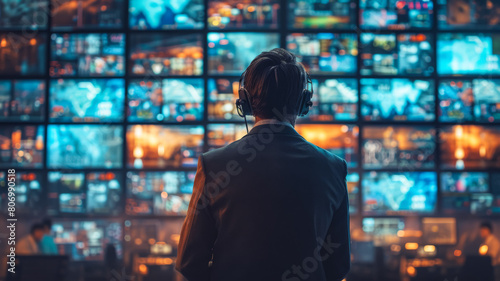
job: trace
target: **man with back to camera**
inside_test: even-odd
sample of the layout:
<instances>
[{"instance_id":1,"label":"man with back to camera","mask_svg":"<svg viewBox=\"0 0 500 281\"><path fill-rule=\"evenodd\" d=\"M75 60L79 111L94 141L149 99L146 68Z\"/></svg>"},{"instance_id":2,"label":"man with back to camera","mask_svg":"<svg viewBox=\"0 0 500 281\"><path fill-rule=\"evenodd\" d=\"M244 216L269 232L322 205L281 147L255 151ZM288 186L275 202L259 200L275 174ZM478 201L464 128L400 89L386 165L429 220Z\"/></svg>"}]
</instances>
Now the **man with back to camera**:
<instances>
[{"instance_id":1,"label":"man with back to camera","mask_svg":"<svg viewBox=\"0 0 500 281\"><path fill-rule=\"evenodd\" d=\"M294 130L297 115L306 115L312 103L312 84L308 74L292 53L282 49L274 49L257 56L243 74L240 81L239 99L237 105L240 115L254 115L256 125L246 136L222 148L205 153L199 157L192 198L180 238L176 268L190 281L271 281L282 280L341 281L350 270L349 209L346 183L347 167L344 160L308 142Z\"/></svg>"}]
</instances>

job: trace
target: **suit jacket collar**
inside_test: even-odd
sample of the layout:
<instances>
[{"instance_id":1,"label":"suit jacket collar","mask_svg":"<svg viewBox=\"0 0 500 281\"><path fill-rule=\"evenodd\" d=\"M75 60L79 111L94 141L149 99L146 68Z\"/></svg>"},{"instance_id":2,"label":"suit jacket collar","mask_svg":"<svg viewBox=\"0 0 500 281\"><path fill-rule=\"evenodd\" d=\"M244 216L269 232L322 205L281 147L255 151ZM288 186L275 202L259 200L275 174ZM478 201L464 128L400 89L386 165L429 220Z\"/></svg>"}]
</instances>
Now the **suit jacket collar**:
<instances>
[{"instance_id":1,"label":"suit jacket collar","mask_svg":"<svg viewBox=\"0 0 500 281\"><path fill-rule=\"evenodd\" d=\"M292 126L284 124L261 124L263 125L256 126L252 128L248 134L248 135L261 134L283 134L288 135L299 136L300 138L300 135Z\"/></svg>"}]
</instances>

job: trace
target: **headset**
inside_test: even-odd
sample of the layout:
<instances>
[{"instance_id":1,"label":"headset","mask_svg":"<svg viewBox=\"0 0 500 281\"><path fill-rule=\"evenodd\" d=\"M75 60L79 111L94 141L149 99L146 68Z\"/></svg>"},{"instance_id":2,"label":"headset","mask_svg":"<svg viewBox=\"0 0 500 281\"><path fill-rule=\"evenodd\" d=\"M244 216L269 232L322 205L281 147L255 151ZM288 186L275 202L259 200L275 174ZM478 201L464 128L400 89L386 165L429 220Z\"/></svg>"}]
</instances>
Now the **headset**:
<instances>
[{"instance_id":1,"label":"headset","mask_svg":"<svg viewBox=\"0 0 500 281\"><path fill-rule=\"evenodd\" d=\"M246 71L244 71L239 80L239 92L238 90L239 97L236 101L236 105L237 111L239 116L244 118L248 133L248 127L247 123L246 116L252 116L253 112L250 100L250 95L244 86L244 79ZM303 90L299 101L298 110L298 116L302 117L307 115L309 111L313 104L312 99L314 91L312 81L310 75L306 72L305 72L307 80L305 89Z\"/></svg>"}]
</instances>

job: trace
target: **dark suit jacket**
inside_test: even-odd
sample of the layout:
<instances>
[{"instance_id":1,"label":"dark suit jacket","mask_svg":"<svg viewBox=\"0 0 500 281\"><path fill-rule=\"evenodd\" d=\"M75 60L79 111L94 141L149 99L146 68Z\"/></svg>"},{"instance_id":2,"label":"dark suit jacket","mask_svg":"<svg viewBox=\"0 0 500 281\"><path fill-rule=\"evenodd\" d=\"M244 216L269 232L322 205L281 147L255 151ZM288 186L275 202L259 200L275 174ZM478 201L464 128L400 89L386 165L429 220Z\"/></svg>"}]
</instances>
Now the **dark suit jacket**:
<instances>
[{"instance_id":1,"label":"dark suit jacket","mask_svg":"<svg viewBox=\"0 0 500 281\"><path fill-rule=\"evenodd\" d=\"M226 146L203 154L199 159L193 194L186 219L183 225L176 264L176 268L190 281L271 281L288 280L333 281L342 280L350 268L349 206L346 185L347 166L344 160L308 142L290 126L269 124L254 127L245 137Z\"/></svg>"}]
</instances>

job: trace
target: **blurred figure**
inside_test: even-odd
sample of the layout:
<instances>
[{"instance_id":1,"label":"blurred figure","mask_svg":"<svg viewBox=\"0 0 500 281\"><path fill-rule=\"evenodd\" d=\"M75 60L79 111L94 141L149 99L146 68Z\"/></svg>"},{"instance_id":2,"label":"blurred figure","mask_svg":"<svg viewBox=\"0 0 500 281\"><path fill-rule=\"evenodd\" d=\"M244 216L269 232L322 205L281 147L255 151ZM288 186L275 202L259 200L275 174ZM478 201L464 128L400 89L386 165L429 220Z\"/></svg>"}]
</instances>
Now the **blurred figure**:
<instances>
[{"instance_id":1,"label":"blurred figure","mask_svg":"<svg viewBox=\"0 0 500 281\"><path fill-rule=\"evenodd\" d=\"M40 247L40 243L43 238L45 234L44 225L37 223L32 225L30 232L30 234L20 240L17 244L16 250L16 254L21 255L36 255L41 254Z\"/></svg>"},{"instance_id":2,"label":"blurred figure","mask_svg":"<svg viewBox=\"0 0 500 281\"><path fill-rule=\"evenodd\" d=\"M47 255L57 255L59 254L57 248L57 247L52 236L52 230L51 232L52 223L50 219L47 219L43 220L42 224L44 228L44 235L40 243L40 250L42 254Z\"/></svg>"},{"instance_id":3,"label":"blurred figure","mask_svg":"<svg viewBox=\"0 0 500 281\"><path fill-rule=\"evenodd\" d=\"M500 281L500 242L497 237L493 234L493 230L492 226L490 222L483 222L480 226L480 236L482 240L481 245L478 252L482 255L487 255L491 256L492 260L492 264L494 267L495 276L495 280Z\"/></svg>"}]
</instances>

